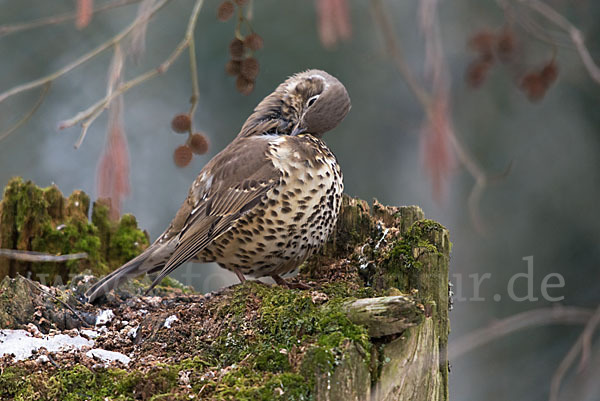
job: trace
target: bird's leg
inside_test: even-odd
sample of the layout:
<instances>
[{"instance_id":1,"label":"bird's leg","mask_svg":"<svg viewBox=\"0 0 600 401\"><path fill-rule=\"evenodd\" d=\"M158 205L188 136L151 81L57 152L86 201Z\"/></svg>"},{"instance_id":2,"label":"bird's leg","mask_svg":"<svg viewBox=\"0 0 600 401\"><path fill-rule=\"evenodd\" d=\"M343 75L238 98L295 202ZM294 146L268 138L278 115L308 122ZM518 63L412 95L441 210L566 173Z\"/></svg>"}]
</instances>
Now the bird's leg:
<instances>
[{"instance_id":1,"label":"bird's leg","mask_svg":"<svg viewBox=\"0 0 600 401\"><path fill-rule=\"evenodd\" d=\"M239 279L242 285L243 284L244 284L246 280L245 276L243 274L238 268L234 267L232 267L233 272L236 274Z\"/></svg>"},{"instance_id":2,"label":"bird's leg","mask_svg":"<svg viewBox=\"0 0 600 401\"><path fill-rule=\"evenodd\" d=\"M270 275L273 279L278 285L286 287L290 289L302 289L307 290L313 288L308 285L301 282L296 283L292 283L286 280L280 276L275 274L276 275Z\"/></svg>"}]
</instances>

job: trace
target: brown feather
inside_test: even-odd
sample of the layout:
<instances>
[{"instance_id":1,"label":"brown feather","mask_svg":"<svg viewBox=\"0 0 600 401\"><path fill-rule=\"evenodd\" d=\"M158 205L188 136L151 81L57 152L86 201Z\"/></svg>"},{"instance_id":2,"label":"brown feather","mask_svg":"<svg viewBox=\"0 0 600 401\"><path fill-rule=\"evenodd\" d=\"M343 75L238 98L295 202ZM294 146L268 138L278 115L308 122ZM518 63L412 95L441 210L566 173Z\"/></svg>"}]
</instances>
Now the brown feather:
<instances>
[{"instance_id":1,"label":"brown feather","mask_svg":"<svg viewBox=\"0 0 600 401\"><path fill-rule=\"evenodd\" d=\"M173 270L190 259L230 228L236 220L255 206L269 189L279 184L281 173L266 157L269 144L267 136L261 137L252 136L251 138L238 138L212 159L202 170L191 188L187 201L193 203L193 209L189 211L189 206L181 208L168 231L170 238L177 232L178 238L176 247L160 273L153 282L151 289ZM187 216L185 224L179 223Z\"/></svg>"}]
</instances>

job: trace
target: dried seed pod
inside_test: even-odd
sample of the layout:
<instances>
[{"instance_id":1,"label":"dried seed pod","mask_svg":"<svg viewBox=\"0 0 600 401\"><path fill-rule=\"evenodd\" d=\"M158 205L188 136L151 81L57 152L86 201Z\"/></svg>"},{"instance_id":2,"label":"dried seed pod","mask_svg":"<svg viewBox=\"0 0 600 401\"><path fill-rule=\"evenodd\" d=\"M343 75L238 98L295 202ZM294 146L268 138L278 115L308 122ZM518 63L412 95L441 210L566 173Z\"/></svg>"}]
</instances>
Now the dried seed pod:
<instances>
[{"instance_id":1,"label":"dried seed pod","mask_svg":"<svg viewBox=\"0 0 600 401\"><path fill-rule=\"evenodd\" d=\"M241 62L240 71L241 75L248 79L253 81L258 76L259 70L259 63L254 57L250 57L245 59Z\"/></svg>"},{"instance_id":2,"label":"dried seed pod","mask_svg":"<svg viewBox=\"0 0 600 401\"><path fill-rule=\"evenodd\" d=\"M553 59L548 64L543 67L539 74L540 78L547 87L551 85L556 79L558 75L558 69L557 65Z\"/></svg>"},{"instance_id":3,"label":"dried seed pod","mask_svg":"<svg viewBox=\"0 0 600 401\"><path fill-rule=\"evenodd\" d=\"M171 127L174 132L180 133L184 133L188 132L191 128L191 120L188 114L178 114L172 119L171 123Z\"/></svg>"},{"instance_id":4,"label":"dried seed pod","mask_svg":"<svg viewBox=\"0 0 600 401\"><path fill-rule=\"evenodd\" d=\"M500 61L505 62L509 62L513 57L516 45L515 44L515 37L513 32L507 29L505 29L502 33L498 35L496 43L496 52Z\"/></svg>"},{"instance_id":5,"label":"dried seed pod","mask_svg":"<svg viewBox=\"0 0 600 401\"><path fill-rule=\"evenodd\" d=\"M174 150L173 157L174 163L181 168L187 166L191 161L193 156L192 151L190 147L186 145L181 145Z\"/></svg>"},{"instance_id":6,"label":"dried seed pod","mask_svg":"<svg viewBox=\"0 0 600 401\"><path fill-rule=\"evenodd\" d=\"M523 77L519 85L521 89L525 92L527 96L530 101L535 102L541 100L545 94L547 87L541 77L537 72L533 72L528 74Z\"/></svg>"},{"instance_id":7,"label":"dried seed pod","mask_svg":"<svg viewBox=\"0 0 600 401\"><path fill-rule=\"evenodd\" d=\"M249 95L252 91L254 88L254 81L248 79L241 75L237 77L236 84L236 89L241 93L245 95Z\"/></svg>"},{"instance_id":8,"label":"dried seed pod","mask_svg":"<svg viewBox=\"0 0 600 401\"><path fill-rule=\"evenodd\" d=\"M254 51L259 50L262 48L264 43L262 37L255 33L253 33L245 37L244 41L244 45L248 48Z\"/></svg>"},{"instance_id":9,"label":"dried seed pod","mask_svg":"<svg viewBox=\"0 0 600 401\"><path fill-rule=\"evenodd\" d=\"M235 60L230 60L226 63L225 68L225 70L228 75L232 76L236 76L240 74L241 61Z\"/></svg>"},{"instance_id":10,"label":"dried seed pod","mask_svg":"<svg viewBox=\"0 0 600 401\"><path fill-rule=\"evenodd\" d=\"M487 31L481 31L472 36L469 41L468 44L471 49L483 55L492 55L495 42L496 42L496 36L494 33Z\"/></svg>"},{"instance_id":11,"label":"dried seed pod","mask_svg":"<svg viewBox=\"0 0 600 401\"><path fill-rule=\"evenodd\" d=\"M235 6L234 5L231 1L227 0L228 1L223 1L219 6L217 12L217 18L221 21L226 21L230 19L233 15L235 10Z\"/></svg>"},{"instance_id":12,"label":"dried seed pod","mask_svg":"<svg viewBox=\"0 0 600 401\"><path fill-rule=\"evenodd\" d=\"M198 132L193 134L190 138L189 142L189 146L194 153L200 155L204 154L208 151L209 147L209 142L207 138L203 133Z\"/></svg>"},{"instance_id":13,"label":"dried seed pod","mask_svg":"<svg viewBox=\"0 0 600 401\"><path fill-rule=\"evenodd\" d=\"M492 65L492 63L488 61L483 57L473 61L468 67L466 75L466 80L469 85L473 88L478 88L483 84Z\"/></svg>"},{"instance_id":14,"label":"dried seed pod","mask_svg":"<svg viewBox=\"0 0 600 401\"><path fill-rule=\"evenodd\" d=\"M232 61L233 60L242 60L244 55L244 50L245 50L243 41L237 38L235 38L230 42L229 49Z\"/></svg>"}]
</instances>

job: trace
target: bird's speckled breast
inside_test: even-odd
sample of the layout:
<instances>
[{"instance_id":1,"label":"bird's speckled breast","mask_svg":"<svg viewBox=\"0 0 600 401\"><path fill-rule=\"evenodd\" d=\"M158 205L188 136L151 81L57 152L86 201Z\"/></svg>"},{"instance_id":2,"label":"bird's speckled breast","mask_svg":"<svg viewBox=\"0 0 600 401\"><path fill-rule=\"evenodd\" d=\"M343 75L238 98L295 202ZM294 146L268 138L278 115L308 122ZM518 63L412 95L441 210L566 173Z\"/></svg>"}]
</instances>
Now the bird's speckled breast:
<instances>
[{"instance_id":1,"label":"bird's speckled breast","mask_svg":"<svg viewBox=\"0 0 600 401\"><path fill-rule=\"evenodd\" d=\"M215 262L230 270L237 267L243 274L258 277L291 272L307 258L316 252L328 238L335 225L340 207L343 188L342 173L335 157L323 141L310 135L286 136L274 136L269 141L267 158L281 173L279 185L268 191L259 204L247 214L238 220L232 228L223 234L197 256L201 262Z\"/></svg>"}]
</instances>

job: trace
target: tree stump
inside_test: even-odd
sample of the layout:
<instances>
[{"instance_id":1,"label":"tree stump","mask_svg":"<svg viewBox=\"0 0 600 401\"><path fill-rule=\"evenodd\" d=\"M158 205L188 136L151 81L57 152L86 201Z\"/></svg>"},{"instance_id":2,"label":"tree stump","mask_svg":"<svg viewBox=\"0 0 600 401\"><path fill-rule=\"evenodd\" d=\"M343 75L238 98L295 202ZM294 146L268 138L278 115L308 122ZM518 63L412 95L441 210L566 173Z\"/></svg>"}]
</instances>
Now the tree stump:
<instances>
[{"instance_id":1,"label":"tree stump","mask_svg":"<svg viewBox=\"0 0 600 401\"><path fill-rule=\"evenodd\" d=\"M150 279L134 280L93 305L83 303L81 296L97 278L81 274L64 286L45 287L20 275L6 276L0 284L0 360L0 399L145 400L213 399L218 400L448 400L448 364L446 358L448 330L448 266L450 247L447 230L434 221L425 220L420 207L385 207L375 201L371 209L366 202L345 196L337 228L323 250L304 264L294 279L310 285L312 290L290 290L274 285L250 281L209 294L199 294L169 278L148 296L141 296ZM98 247L104 255L110 247L104 248L102 238ZM87 223L99 230L93 220Z\"/></svg>"}]
</instances>

